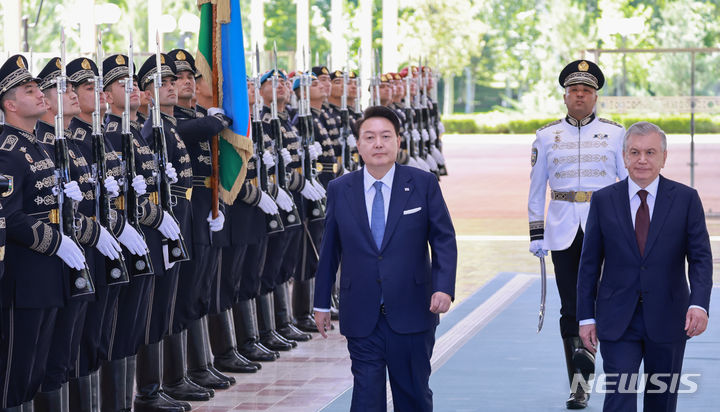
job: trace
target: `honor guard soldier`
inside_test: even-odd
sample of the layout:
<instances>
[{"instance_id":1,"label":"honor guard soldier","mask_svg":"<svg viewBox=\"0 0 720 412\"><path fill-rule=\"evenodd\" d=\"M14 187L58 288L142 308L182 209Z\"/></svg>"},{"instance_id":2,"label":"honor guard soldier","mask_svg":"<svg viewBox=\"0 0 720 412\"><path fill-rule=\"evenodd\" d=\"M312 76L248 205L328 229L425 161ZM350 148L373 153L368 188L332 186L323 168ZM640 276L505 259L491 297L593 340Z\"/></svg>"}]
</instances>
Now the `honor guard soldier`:
<instances>
[{"instance_id":1,"label":"honor guard soldier","mask_svg":"<svg viewBox=\"0 0 720 412\"><path fill-rule=\"evenodd\" d=\"M160 53L159 58L153 54L144 62L138 73L140 90L151 100L151 109L142 129L141 134L155 154L160 174L156 176L158 185L158 199L165 221L171 225L164 229L162 225L158 228L163 236L163 260L154 264L157 272L159 265L162 275L153 277L154 283L152 287L150 315L146 326L145 343L138 351L136 376L138 391L134 401L134 409L140 412L146 410L173 410L178 406L184 407L185 403L170 396L161 388L163 373L163 361L162 340L173 328L173 318L180 266L182 261L192 258L191 251L187 246L192 244L192 226L191 203L193 173L190 158L185 145L177 133L177 121L173 116L177 98L175 67L171 57ZM203 388L188 380L182 379L183 395L191 396L197 400L207 400L215 394L213 390ZM156 84L155 75L158 70L161 81Z\"/></svg>"},{"instance_id":2,"label":"honor guard soldier","mask_svg":"<svg viewBox=\"0 0 720 412\"><path fill-rule=\"evenodd\" d=\"M200 76L196 68L194 58L187 50L177 49L167 53L176 66L178 103L174 108L174 116L177 120L177 132L186 146L191 161L193 173L192 222L192 244L187 245L192 249L193 259L181 265L173 324L171 335L165 338L164 390L175 399L188 400L204 400L194 398L194 391L183 382L189 379L200 386L210 389L227 389L235 380L214 369L206 355L205 348L209 343L209 337L204 327L204 317L208 314L211 286L219 270L221 248L212 246L214 234L222 229L225 218L222 211L218 211L218 218L212 219L212 198L210 179L212 169L210 139L231 124L231 120L224 115L224 111L216 107L205 108L193 103L197 87L195 78Z\"/></svg>"},{"instance_id":3,"label":"honor guard soldier","mask_svg":"<svg viewBox=\"0 0 720 412\"><path fill-rule=\"evenodd\" d=\"M405 96L405 85L400 74L398 73L391 73L391 83L393 87L392 102L388 107L394 111L400 121L399 135L401 138L401 143L400 150L398 152L398 163L403 164L409 164L410 160L408 153L407 141L409 140L409 135L406 128L406 124L407 120L404 108L403 99ZM417 167L414 163L410 165Z\"/></svg>"},{"instance_id":4,"label":"honor guard soldier","mask_svg":"<svg viewBox=\"0 0 720 412\"><path fill-rule=\"evenodd\" d=\"M0 398L0 408L20 409L20 404L27 403L24 407L33 410L30 403L44 379L58 309L66 305L66 292L69 288L68 266L78 270L85 268L85 258L82 250L71 238L60 231L57 193L61 190L70 198L80 199L80 191L76 182L68 181L63 189L56 186L54 161L35 137L34 130L37 122L47 110L43 94L38 86L38 80L27 71L27 61L23 56L13 55L0 68L0 106L6 118L0 140L0 170L11 183L0 199L5 216L7 229L5 271L0 290L2 294L0 353L0 387L4 388Z\"/></svg>"},{"instance_id":5,"label":"honor guard soldier","mask_svg":"<svg viewBox=\"0 0 720 412\"><path fill-rule=\"evenodd\" d=\"M70 399L73 406L79 406L78 375L88 375L78 369L78 360L88 305L95 300L95 294L84 294L80 296L69 296L66 306L58 311L46 372L40 391L36 396L34 402L36 410L52 410L62 404L61 387L67 392L67 381L73 381ZM85 253L87 268L93 284L97 285L96 254L100 250L115 258L119 257L120 247L111 235L94 220L95 210L94 186L89 162L78 147L70 138L70 130L65 127L63 134L67 148L70 177L79 183L81 199L75 206L76 232L76 236ZM40 87L49 106L49 110L36 125L37 136L42 136L43 145L51 159L56 162L56 125L56 118L60 112L57 84L64 63L58 58L53 58L48 62L39 75L41 79ZM73 116L80 113L80 107L75 88L76 84L67 78L66 90L62 95L63 126L69 126ZM114 180L105 186L117 191L117 185ZM91 389L88 380L85 389Z\"/></svg>"},{"instance_id":6,"label":"honor guard soldier","mask_svg":"<svg viewBox=\"0 0 720 412\"><path fill-rule=\"evenodd\" d=\"M109 345L109 360L101 366L101 411L128 410L132 407L136 365L135 356L140 345L145 342L145 335L153 277L161 275L164 268L161 239L161 234L158 228L163 224L164 214L157 201L157 187L155 179L157 167L151 150L140 132L142 126L137 111L141 103L134 67L130 73L128 56L118 54L107 57L103 62L105 94L109 109L105 119L105 140L108 150L114 150L123 163L123 195L116 200L115 205L118 211L123 214L126 222L119 239L125 248L125 255L129 262L130 283L121 289L116 306L113 311L113 328ZM129 136L123 136L125 125ZM126 82L131 82L126 90Z\"/></svg>"},{"instance_id":7,"label":"honor guard soldier","mask_svg":"<svg viewBox=\"0 0 720 412\"><path fill-rule=\"evenodd\" d=\"M583 233L593 192L628 176L622 157L624 128L616 123L597 117L594 110L597 99L597 92L604 84L604 75L595 63L585 60L578 60L567 65L559 75L559 83L564 89L564 101L567 108L567 117L548 124L538 130L532 146L530 184L528 206L530 233L530 252L538 256L545 255L551 250L561 304L560 329L564 347L569 383L573 383L574 374L581 373L586 380L594 370L594 356L584 348L581 340L578 336L578 322L576 318L576 290L579 261L582 249ZM586 408L589 396L579 384L565 404L569 410ZM545 199L548 184L551 190L551 198L545 219Z\"/></svg>"},{"instance_id":8,"label":"honor guard soldier","mask_svg":"<svg viewBox=\"0 0 720 412\"><path fill-rule=\"evenodd\" d=\"M88 302L80 345L78 367L75 374L78 378L70 380L70 409L75 410L96 410L100 406L94 404L98 399L89 395L99 392L99 380L97 372L100 367L100 361L108 358L110 334L114 311L121 286L127 284L127 280L120 282L106 275L113 266L107 264L106 256L96 249L91 252L93 256L87 259L93 262L95 270L94 282L96 287L95 300ZM82 156L87 164L84 168L91 173L91 188L94 194L100 193L95 186L99 184L104 184L109 197L116 198L119 194L119 186L116 180L122 178L122 170L119 158L113 150L106 147L102 166L97 163L93 131L93 114L96 110L95 101L95 82L99 77L98 67L94 61L86 58L78 58L68 63L67 68L68 79L74 86L80 110L69 123L69 142ZM126 223L122 215L110 209L110 226L101 228L102 236L113 242L118 242L116 237L123 231ZM95 210L103 210L97 205L104 200L93 196L93 200L80 203L98 223L100 219ZM104 93L99 92L97 121L101 122L106 107ZM101 167L105 167L107 177L104 182L94 181ZM78 162L77 156L72 163Z\"/></svg>"}]
</instances>

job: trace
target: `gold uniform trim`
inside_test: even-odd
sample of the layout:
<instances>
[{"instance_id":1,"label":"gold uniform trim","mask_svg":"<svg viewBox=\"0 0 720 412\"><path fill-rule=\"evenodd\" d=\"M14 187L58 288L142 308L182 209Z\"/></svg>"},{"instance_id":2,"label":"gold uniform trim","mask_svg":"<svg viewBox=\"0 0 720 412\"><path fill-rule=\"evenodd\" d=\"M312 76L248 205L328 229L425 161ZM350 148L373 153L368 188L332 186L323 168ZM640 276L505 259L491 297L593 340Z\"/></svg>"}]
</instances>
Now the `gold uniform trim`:
<instances>
[{"instance_id":1,"label":"gold uniform trim","mask_svg":"<svg viewBox=\"0 0 720 412\"><path fill-rule=\"evenodd\" d=\"M573 202L577 203L581 203L590 202L593 191L579 191L559 192L553 190L551 194L551 199L554 200Z\"/></svg>"}]
</instances>

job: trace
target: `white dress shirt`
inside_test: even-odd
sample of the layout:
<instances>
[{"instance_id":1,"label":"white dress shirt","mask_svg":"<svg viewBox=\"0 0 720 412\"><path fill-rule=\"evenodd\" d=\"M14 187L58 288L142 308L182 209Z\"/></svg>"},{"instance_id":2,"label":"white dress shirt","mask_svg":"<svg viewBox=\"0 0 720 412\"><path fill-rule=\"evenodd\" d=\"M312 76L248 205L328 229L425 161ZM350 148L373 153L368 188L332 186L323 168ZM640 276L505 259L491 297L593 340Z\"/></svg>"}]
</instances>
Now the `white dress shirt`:
<instances>
[{"instance_id":1,"label":"white dress shirt","mask_svg":"<svg viewBox=\"0 0 720 412\"><path fill-rule=\"evenodd\" d=\"M631 179L628 176L628 195L630 199L630 209L633 228L635 227L635 221L637 212L641 204L641 199L637 193L641 190L645 189L648 193L646 200L648 207L650 221L652 221L653 212L659 184L659 175L647 187L642 188ZM580 326L591 324L596 324L595 318L578 321ZM690 305L689 308L695 307L707 312L704 308L696 305Z\"/></svg>"},{"instance_id":2,"label":"white dress shirt","mask_svg":"<svg viewBox=\"0 0 720 412\"><path fill-rule=\"evenodd\" d=\"M372 205L375 195L374 183L379 180L371 175L364 166L362 170L363 175L364 189L364 194L369 227L371 226L372 212ZM396 167L394 163L391 168L379 181L383 183L382 190L384 205L384 214L385 224L387 221L391 192ZM323 312L329 312L330 308L316 308L315 306L314 311Z\"/></svg>"},{"instance_id":3,"label":"white dress shirt","mask_svg":"<svg viewBox=\"0 0 720 412\"><path fill-rule=\"evenodd\" d=\"M368 225L372 225L371 218L372 210L372 206L376 191L373 185L378 179L374 178L367 170L364 166L363 171L364 189L366 209L368 217ZM383 183L382 188L382 192L384 204L384 214L385 222L386 224L389 210L390 199L395 170L395 165L394 163L390 170L379 180Z\"/></svg>"}]
</instances>

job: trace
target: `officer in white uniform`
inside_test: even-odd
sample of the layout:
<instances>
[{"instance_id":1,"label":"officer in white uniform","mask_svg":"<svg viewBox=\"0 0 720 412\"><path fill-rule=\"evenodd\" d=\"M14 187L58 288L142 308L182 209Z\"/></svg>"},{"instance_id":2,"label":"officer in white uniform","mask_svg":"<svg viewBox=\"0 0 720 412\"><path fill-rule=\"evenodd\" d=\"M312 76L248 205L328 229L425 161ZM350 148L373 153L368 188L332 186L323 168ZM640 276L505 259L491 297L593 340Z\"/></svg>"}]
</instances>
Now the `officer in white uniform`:
<instances>
[{"instance_id":1,"label":"officer in white uniform","mask_svg":"<svg viewBox=\"0 0 720 412\"><path fill-rule=\"evenodd\" d=\"M622 157L624 127L611 121L597 117L594 111L597 98L597 92L604 84L604 75L595 63L585 60L578 60L567 65L560 74L559 81L565 91L564 98L568 113L565 118L552 122L537 130L531 153L531 177L528 204L530 235L530 252L539 256L551 251L561 303L560 329L564 345L569 380L571 384L575 373L582 373L586 379L594 371L594 356L584 348L578 334L578 323L576 319L576 291L578 267L582 248L583 233L593 192L628 176ZM572 393L566 403L567 409L584 409L590 396L579 388ZM550 187L550 200L546 219L544 215L548 183Z\"/></svg>"}]
</instances>

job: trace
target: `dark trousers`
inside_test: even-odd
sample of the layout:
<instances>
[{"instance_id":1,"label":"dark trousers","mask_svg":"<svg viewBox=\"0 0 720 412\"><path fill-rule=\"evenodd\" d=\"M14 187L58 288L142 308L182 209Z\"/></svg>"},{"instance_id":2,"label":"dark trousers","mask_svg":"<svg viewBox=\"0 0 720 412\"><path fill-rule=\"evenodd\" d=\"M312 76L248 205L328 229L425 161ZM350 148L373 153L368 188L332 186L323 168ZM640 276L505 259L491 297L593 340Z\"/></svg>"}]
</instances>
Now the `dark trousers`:
<instances>
[{"instance_id":1,"label":"dark trousers","mask_svg":"<svg viewBox=\"0 0 720 412\"><path fill-rule=\"evenodd\" d=\"M150 287L156 275L147 275L145 276L131 276L129 284L121 288L114 316L114 328L109 345L111 360L118 360L136 354L140 344L144 342L149 306Z\"/></svg>"},{"instance_id":2,"label":"dark trousers","mask_svg":"<svg viewBox=\"0 0 720 412\"><path fill-rule=\"evenodd\" d=\"M121 285L113 286L104 285L96 285L95 301L88 302L80 346L76 375L80 377L85 376L99 369L101 361L108 358L108 352L114 314ZM99 272L99 275L104 275L104 272Z\"/></svg>"},{"instance_id":3,"label":"dark trousers","mask_svg":"<svg viewBox=\"0 0 720 412\"><path fill-rule=\"evenodd\" d=\"M299 258L296 263L294 278L299 281L304 281L314 278L317 270L319 251L324 228L324 220L317 220L311 221L307 218L304 223L306 225L307 231L303 228L302 237L300 243L300 250Z\"/></svg>"},{"instance_id":4,"label":"dark trousers","mask_svg":"<svg viewBox=\"0 0 720 412\"><path fill-rule=\"evenodd\" d=\"M268 244L268 237L264 236L258 244L248 246L248 249L241 267L241 277L240 284L235 297L235 302L252 299L258 296L260 290L261 280L264 269Z\"/></svg>"},{"instance_id":5,"label":"dark trousers","mask_svg":"<svg viewBox=\"0 0 720 412\"><path fill-rule=\"evenodd\" d=\"M280 283L284 283L293 278L297 264L301 256L302 237L305 236L303 226L299 225L285 230L287 238L286 252L283 256L279 275Z\"/></svg>"},{"instance_id":6,"label":"dark trousers","mask_svg":"<svg viewBox=\"0 0 720 412\"><path fill-rule=\"evenodd\" d=\"M176 334L187 328L189 324L207 314L209 302L209 292L213 281L217 276L221 249L212 247L208 245L194 244L193 249L193 259L182 263L179 275L175 311L172 334Z\"/></svg>"},{"instance_id":7,"label":"dark trousers","mask_svg":"<svg viewBox=\"0 0 720 412\"><path fill-rule=\"evenodd\" d=\"M81 339L88 302L70 299L66 306L58 310L52 335L50 348L48 356L45 375L40 389L43 393L58 390L69 379L70 373L76 369Z\"/></svg>"},{"instance_id":8,"label":"dark trousers","mask_svg":"<svg viewBox=\"0 0 720 412\"><path fill-rule=\"evenodd\" d=\"M169 269L165 270L164 275L160 276L153 276L151 285L150 298L151 305L147 317L146 332L144 344L153 344L162 340L173 326L174 313L180 265L184 263L176 263Z\"/></svg>"},{"instance_id":9,"label":"dark trousers","mask_svg":"<svg viewBox=\"0 0 720 412\"><path fill-rule=\"evenodd\" d=\"M555 270L556 283L561 301L561 308L560 329L562 338L579 337L579 328L576 316L577 292L577 282L580 258L581 254L584 234L581 228L578 228L575 238L569 248L563 250L550 252Z\"/></svg>"},{"instance_id":10,"label":"dark trousers","mask_svg":"<svg viewBox=\"0 0 720 412\"><path fill-rule=\"evenodd\" d=\"M673 377L667 374L681 374L686 339L670 343L656 343L648 338L644 324L642 303L639 303L628 328L620 339L616 341L600 341L600 349L603 359L603 367L605 374L621 374L612 378L614 385L605 385L611 392L606 393L603 410L609 412L636 412L637 400L637 394L631 390L618 390L618 386L628 388L631 376L638 373L641 362L644 362L644 372L647 376L643 404L643 410L647 412L675 412L677 402L677 387L673 388ZM658 387L650 378L654 374L666 374L658 380L663 382L667 390ZM675 381L676 387L680 381L678 375ZM611 377L607 376L606 383L610 382ZM642 379L638 377L635 382ZM624 373L625 379L621 379Z\"/></svg>"},{"instance_id":11,"label":"dark trousers","mask_svg":"<svg viewBox=\"0 0 720 412\"><path fill-rule=\"evenodd\" d=\"M12 304L8 307L4 307L0 312L2 319L3 337L0 341L0 408L14 407L31 400L39 389L44 376L54 328L57 309L17 309Z\"/></svg>"},{"instance_id":12,"label":"dark trousers","mask_svg":"<svg viewBox=\"0 0 720 412\"><path fill-rule=\"evenodd\" d=\"M432 392L429 386L431 367L430 361L435 339L435 327L423 332L411 334L398 334L391 329L383 315L381 315L375 328L369 336L360 338L347 337L348 347L352 364L351 368L354 378L351 411L386 411L386 369L389 375L395 411L432 411Z\"/></svg>"},{"instance_id":13,"label":"dark trousers","mask_svg":"<svg viewBox=\"0 0 720 412\"><path fill-rule=\"evenodd\" d=\"M283 283L283 277L281 269L284 255L288 252L288 248L290 237L286 231L281 232L269 235L265 261L261 278L260 295L264 295L273 291L279 284Z\"/></svg>"}]
</instances>

